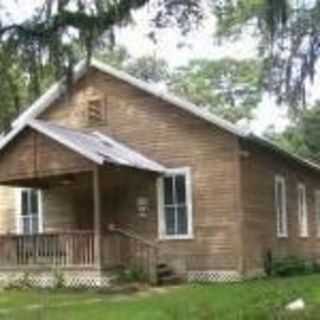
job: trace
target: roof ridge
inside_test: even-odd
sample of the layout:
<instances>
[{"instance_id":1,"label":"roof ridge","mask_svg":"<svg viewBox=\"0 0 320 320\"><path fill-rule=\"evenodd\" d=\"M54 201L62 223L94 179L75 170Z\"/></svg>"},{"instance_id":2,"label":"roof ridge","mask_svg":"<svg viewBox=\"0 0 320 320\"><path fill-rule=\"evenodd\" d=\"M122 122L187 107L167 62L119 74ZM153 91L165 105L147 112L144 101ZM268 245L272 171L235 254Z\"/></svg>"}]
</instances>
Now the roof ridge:
<instances>
[{"instance_id":1,"label":"roof ridge","mask_svg":"<svg viewBox=\"0 0 320 320\"><path fill-rule=\"evenodd\" d=\"M253 141L257 143L262 144L272 150L279 152L284 156L289 157L294 160L313 169L317 169L320 173L320 166L297 155L293 154L277 145L273 142L267 139L251 133L250 130L244 130L226 120L219 117L206 110L201 110L201 108L181 98L153 87L149 84L126 73L124 71L118 70L106 64L101 62L96 59L92 59L90 66L95 68L100 71L108 74L133 86L188 112L193 115L241 138ZM13 130L6 135L0 142L0 149L19 131L19 127L27 124L28 120L33 119L53 103L61 94L65 88L62 80L56 83L43 95L38 99L13 122ZM77 81L86 74L89 65L83 60L76 66L75 70L74 81Z\"/></svg>"}]
</instances>

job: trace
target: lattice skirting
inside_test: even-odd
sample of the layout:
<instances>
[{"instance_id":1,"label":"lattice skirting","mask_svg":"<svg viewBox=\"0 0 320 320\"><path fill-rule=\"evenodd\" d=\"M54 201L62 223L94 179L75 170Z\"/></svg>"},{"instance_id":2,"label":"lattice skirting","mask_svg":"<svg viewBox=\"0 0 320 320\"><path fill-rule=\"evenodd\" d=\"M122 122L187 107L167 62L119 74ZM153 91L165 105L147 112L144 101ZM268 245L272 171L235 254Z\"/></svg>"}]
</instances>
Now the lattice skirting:
<instances>
[{"instance_id":1,"label":"lattice skirting","mask_svg":"<svg viewBox=\"0 0 320 320\"><path fill-rule=\"evenodd\" d=\"M243 279L239 272L238 271L226 270L207 270L205 271L188 271L187 276L187 280L191 282L235 282L240 281Z\"/></svg>"},{"instance_id":2,"label":"lattice skirting","mask_svg":"<svg viewBox=\"0 0 320 320\"><path fill-rule=\"evenodd\" d=\"M17 285L17 286L28 283L27 284L34 287L47 288L54 288L57 284L57 271L0 271L0 287L5 287ZM84 270L86 271L64 271L60 270L59 275L60 279L63 279L63 284L65 287L76 288L91 288L110 287L113 276L109 273L105 273L98 271Z\"/></svg>"}]
</instances>

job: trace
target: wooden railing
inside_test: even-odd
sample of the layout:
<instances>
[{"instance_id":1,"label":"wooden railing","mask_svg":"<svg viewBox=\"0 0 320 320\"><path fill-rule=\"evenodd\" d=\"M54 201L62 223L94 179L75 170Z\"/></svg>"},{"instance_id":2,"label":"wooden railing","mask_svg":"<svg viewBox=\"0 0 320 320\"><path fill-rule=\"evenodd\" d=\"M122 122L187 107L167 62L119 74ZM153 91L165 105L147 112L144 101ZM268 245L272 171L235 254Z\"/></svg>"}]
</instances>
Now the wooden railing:
<instances>
[{"instance_id":1,"label":"wooden railing","mask_svg":"<svg viewBox=\"0 0 320 320\"><path fill-rule=\"evenodd\" d=\"M158 261L158 248L156 244L146 239L131 231L118 228L111 228L110 234L112 241L108 240L108 236L106 239L107 244L103 245L106 259L112 257L113 261L113 264L117 264L126 267L141 271L148 279L152 283L157 283L157 274L156 269ZM112 254L105 253L107 248L112 249Z\"/></svg>"},{"instance_id":2,"label":"wooden railing","mask_svg":"<svg viewBox=\"0 0 320 320\"><path fill-rule=\"evenodd\" d=\"M66 232L49 233L30 235L0 235L0 268L13 268L24 269L29 267L34 268L49 267L70 268L97 267L95 256L94 231L70 231ZM150 282L157 283L157 277L156 270L158 255L158 248L153 242L146 240L133 232L117 228L114 228L108 232L102 234L101 245L102 265L98 267L105 268L124 267L142 271L147 277Z\"/></svg>"},{"instance_id":3,"label":"wooden railing","mask_svg":"<svg viewBox=\"0 0 320 320\"><path fill-rule=\"evenodd\" d=\"M48 266L71 267L78 267L93 266L95 262L94 259L94 233L91 231L72 231L68 232L28 235L0 235L0 268L7 267Z\"/></svg>"}]
</instances>

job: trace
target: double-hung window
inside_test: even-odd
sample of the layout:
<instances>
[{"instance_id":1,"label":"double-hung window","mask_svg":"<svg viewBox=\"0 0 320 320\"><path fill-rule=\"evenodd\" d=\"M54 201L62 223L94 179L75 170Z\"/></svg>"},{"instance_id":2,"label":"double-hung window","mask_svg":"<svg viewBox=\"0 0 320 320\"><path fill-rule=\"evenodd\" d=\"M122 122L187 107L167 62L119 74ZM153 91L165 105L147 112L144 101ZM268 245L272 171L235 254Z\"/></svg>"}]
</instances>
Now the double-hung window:
<instances>
[{"instance_id":1,"label":"double-hung window","mask_svg":"<svg viewBox=\"0 0 320 320\"><path fill-rule=\"evenodd\" d=\"M277 221L277 236L280 237L288 237L287 214L286 191L286 186L284 177L280 176L276 176L275 179L275 206Z\"/></svg>"},{"instance_id":2,"label":"double-hung window","mask_svg":"<svg viewBox=\"0 0 320 320\"><path fill-rule=\"evenodd\" d=\"M192 238L193 234L192 225L192 202L191 179L190 168L184 168L171 170L163 177L159 178L158 187L158 191L159 195L158 199L159 203L159 235L161 239L185 239Z\"/></svg>"},{"instance_id":3,"label":"double-hung window","mask_svg":"<svg viewBox=\"0 0 320 320\"><path fill-rule=\"evenodd\" d=\"M35 189L18 189L17 194L17 224L18 232L25 234L33 234L38 233L42 231L41 193L41 192Z\"/></svg>"},{"instance_id":4,"label":"double-hung window","mask_svg":"<svg viewBox=\"0 0 320 320\"><path fill-rule=\"evenodd\" d=\"M306 188L304 184L300 183L298 185L298 219L299 233L300 237L308 237L308 218L307 205L306 192Z\"/></svg>"}]
</instances>

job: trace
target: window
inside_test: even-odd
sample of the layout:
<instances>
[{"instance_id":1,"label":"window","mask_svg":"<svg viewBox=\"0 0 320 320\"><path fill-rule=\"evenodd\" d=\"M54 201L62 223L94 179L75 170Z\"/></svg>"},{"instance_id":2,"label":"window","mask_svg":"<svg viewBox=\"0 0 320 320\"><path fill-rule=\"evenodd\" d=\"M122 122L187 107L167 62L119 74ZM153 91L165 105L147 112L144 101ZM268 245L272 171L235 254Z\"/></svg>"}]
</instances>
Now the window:
<instances>
[{"instance_id":1,"label":"window","mask_svg":"<svg viewBox=\"0 0 320 320\"><path fill-rule=\"evenodd\" d=\"M308 218L307 209L306 192L306 188L304 184L300 183L298 185L298 217L299 233L300 237L308 237Z\"/></svg>"},{"instance_id":2,"label":"window","mask_svg":"<svg viewBox=\"0 0 320 320\"><path fill-rule=\"evenodd\" d=\"M316 218L317 232L317 236L320 237L320 190L316 190L315 193L315 210Z\"/></svg>"},{"instance_id":3,"label":"window","mask_svg":"<svg viewBox=\"0 0 320 320\"><path fill-rule=\"evenodd\" d=\"M287 216L286 192L286 190L285 179L281 176L276 176L275 179L275 206L277 218L277 233L278 237L288 237Z\"/></svg>"},{"instance_id":4,"label":"window","mask_svg":"<svg viewBox=\"0 0 320 320\"><path fill-rule=\"evenodd\" d=\"M19 233L28 234L33 234L38 233L42 231L42 223L41 192L37 190L33 189L19 189L17 195L17 228Z\"/></svg>"},{"instance_id":5,"label":"window","mask_svg":"<svg viewBox=\"0 0 320 320\"><path fill-rule=\"evenodd\" d=\"M171 170L163 177L159 178L158 190L159 196L159 234L161 239L188 239L192 238L192 202L191 179L191 174L188 168Z\"/></svg>"}]
</instances>

